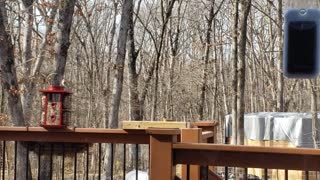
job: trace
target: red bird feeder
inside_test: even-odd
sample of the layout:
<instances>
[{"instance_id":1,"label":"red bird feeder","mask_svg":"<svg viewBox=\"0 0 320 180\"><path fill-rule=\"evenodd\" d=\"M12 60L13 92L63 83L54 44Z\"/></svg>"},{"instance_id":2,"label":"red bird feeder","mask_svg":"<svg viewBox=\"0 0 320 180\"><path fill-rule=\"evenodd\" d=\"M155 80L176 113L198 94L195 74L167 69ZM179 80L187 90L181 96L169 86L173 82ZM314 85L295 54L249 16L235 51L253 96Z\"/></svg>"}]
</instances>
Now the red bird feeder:
<instances>
[{"instance_id":1,"label":"red bird feeder","mask_svg":"<svg viewBox=\"0 0 320 180\"><path fill-rule=\"evenodd\" d=\"M63 128L68 125L69 122L71 117L71 96L72 92L66 91L65 92L64 87L60 86L49 86L49 88L45 90L41 90L39 91L43 94L42 101L42 115L40 125L45 128Z\"/></svg>"}]
</instances>

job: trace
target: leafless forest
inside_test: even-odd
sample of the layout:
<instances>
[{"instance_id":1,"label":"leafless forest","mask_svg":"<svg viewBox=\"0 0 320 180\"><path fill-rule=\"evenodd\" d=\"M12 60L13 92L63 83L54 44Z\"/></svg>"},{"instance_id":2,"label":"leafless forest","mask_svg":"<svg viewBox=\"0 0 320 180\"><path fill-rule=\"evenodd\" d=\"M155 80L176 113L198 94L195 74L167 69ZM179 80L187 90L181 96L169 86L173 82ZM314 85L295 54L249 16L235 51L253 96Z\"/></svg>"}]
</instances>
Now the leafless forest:
<instances>
[{"instance_id":1,"label":"leafless forest","mask_svg":"<svg viewBox=\"0 0 320 180\"><path fill-rule=\"evenodd\" d=\"M283 14L288 7L317 7L319 2L303 1L261 0L18 0L0 0L0 70L1 74L0 113L1 125L12 126L38 126L40 118L41 98L38 90L46 88L50 85L62 85L73 92L73 127L101 127L116 128L121 127L121 120L142 120L155 121L170 120L191 122L201 120L218 120L222 125L225 115L232 114L239 133L233 138L234 143L243 144L243 114L250 112L265 112L269 111L288 112L317 112L318 80L301 80L285 78L282 73L282 56Z\"/></svg>"},{"instance_id":2,"label":"leafless forest","mask_svg":"<svg viewBox=\"0 0 320 180\"><path fill-rule=\"evenodd\" d=\"M292 80L284 78L281 72L282 60L282 34L283 12L293 4L280 1L271 1L257 0L253 1L207 0L163 0L159 1L139 0L131 2L115 0L79 0L75 2L59 0L24 0L20 1L1 1L1 71L2 83L0 105L2 125L24 125L37 126L40 114L40 99L38 91L54 84L62 85L74 92L73 97L73 110L74 127L120 127L122 120L160 120L167 119L179 121L215 120L222 122L225 115L234 112L292 111L307 112L311 110L310 102L312 97L317 98L317 80Z\"/></svg>"},{"instance_id":3,"label":"leafless forest","mask_svg":"<svg viewBox=\"0 0 320 180\"><path fill-rule=\"evenodd\" d=\"M110 0L79 0L72 4L74 12L68 14L72 21L70 33L61 32L61 17L67 18L62 9L67 2L55 0L23 0L21 1L2 1L2 23L9 40L6 45L13 50L11 70L12 75L17 77L16 83L6 82L9 75L4 70L8 64L1 53L2 78L0 106L1 118L4 125L20 124L9 118L10 111L10 93L22 100L24 123L33 126L38 124L40 112L40 99L38 91L50 85L59 73L58 82L74 92L73 99L73 119L76 127L108 127L110 119L116 119L115 128L123 120L158 120L167 119L179 121L214 120L222 121L225 115L237 110L235 101L243 101L244 112L282 111L310 112L311 89L317 91L316 81L294 80L283 78L281 71L282 49L282 15L288 6L282 0L268 1L260 0L251 2L246 18L246 4L251 1L207 0L165 0L159 1L137 0L126 5L126 1ZM65 70L61 71L56 70L62 58L66 58ZM119 112L112 112L119 103ZM69 38L69 42L61 45L62 41ZM117 93L122 83L122 93ZM112 100L119 96L119 102ZM62 48L57 51L59 44Z\"/></svg>"}]
</instances>

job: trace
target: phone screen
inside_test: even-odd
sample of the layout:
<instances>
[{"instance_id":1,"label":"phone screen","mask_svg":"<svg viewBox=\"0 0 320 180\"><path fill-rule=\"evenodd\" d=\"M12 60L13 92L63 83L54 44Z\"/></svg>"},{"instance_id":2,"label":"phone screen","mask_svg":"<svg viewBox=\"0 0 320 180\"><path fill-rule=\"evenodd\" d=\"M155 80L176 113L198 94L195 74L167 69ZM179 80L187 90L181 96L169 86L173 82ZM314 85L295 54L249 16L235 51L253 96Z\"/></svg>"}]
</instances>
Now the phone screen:
<instances>
[{"instance_id":1,"label":"phone screen","mask_svg":"<svg viewBox=\"0 0 320 180\"><path fill-rule=\"evenodd\" d=\"M316 61L317 41L316 43L317 37L317 27L315 22L309 21L297 21L295 22L290 22L288 26L289 30L288 31L288 62L287 67L288 73L293 74L310 74L315 73L316 69Z\"/></svg>"}]
</instances>

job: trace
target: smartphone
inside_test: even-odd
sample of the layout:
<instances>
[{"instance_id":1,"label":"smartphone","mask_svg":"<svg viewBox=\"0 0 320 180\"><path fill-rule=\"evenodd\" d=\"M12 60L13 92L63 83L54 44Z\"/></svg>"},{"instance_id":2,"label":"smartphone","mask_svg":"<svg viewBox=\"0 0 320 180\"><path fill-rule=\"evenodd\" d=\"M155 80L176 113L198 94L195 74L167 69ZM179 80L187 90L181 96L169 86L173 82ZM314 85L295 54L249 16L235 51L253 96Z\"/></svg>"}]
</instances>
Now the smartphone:
<instances>
[{"instance_id":1,"label":"smartphone","mask_svg":"<svg viewBox=\"0 0 320 180\"><path fill-rule=\"evenodd\" d=\"M286 12L284 22L284 53L283 69L284 75L290 78L315 78L319 73L319 41L319 27L320 11L316 9L291 9Z\"/></svg>"}]
</instances>

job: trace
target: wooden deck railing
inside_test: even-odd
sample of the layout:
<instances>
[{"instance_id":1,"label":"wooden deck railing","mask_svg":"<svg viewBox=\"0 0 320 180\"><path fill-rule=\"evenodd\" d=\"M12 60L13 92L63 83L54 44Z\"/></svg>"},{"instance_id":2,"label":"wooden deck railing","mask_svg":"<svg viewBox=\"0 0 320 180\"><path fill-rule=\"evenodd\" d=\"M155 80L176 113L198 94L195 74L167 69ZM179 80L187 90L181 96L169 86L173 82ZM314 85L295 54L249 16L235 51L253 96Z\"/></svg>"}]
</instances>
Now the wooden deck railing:
<instances>
[{"instance_id":1,"label":"wooden deck railing","mask_svg":"<svg viewBox=\"0 0 320 180\"><path fill-rule=\"evenodd\" d=\"M221 145L214 144L215 135L215 131L211 124L207 124L206 128L204 124L187 129L145 129L147 130L97 129L79 128L59 130L59 129L52 130L36 127L0 127L0 140L4 141L3 145L8 141L47 142L72 143L83 143L87 144L96 143L111 143L134 144L149 144L149 178L152 180L167 180L176 178L176 165L182 164L181 178L194 180L203 179L218 179L220 178L210 173L215 166L267 168L312 171L318 171L320 168L320 150L315 149L262 147ZM2 171L3 178L5 171L5 167ZM86 153L89 154L89 149ZM6 159L3 156L2 160ZM86 179L89 179L87 174Z\"/></svg>"},{"instance_id":2,"label":"wooden deck railing","mask_svg":"<svg viewBox=\"0 0 320 180\"><path fill-rule=\"evenodd\" d=\"M210 144L188 143L175 143L173 146L173 150L174 164L183 164L206 165L226 166L233 167L247 167L258 168L281 169L295 170L318 171L320 170L320 150L313 149L297 148L262 147L250 146L242 146L224 145Z\"/></svg>"},{"instance_id":3,"label":"wooden deck railing","mask_svg":"<svg viewBox=\"0 0 320 180\"><path fill-rule=\"evenodd\" d=\"M16 176L17 166L16 158L27 158L25 157L17 157L17 142L23 141L27 143L26 153L28 157L31 151L37 154L38 164L34 166L38 168L35 176L40 177L40 171L41 157L45 154L50 154L50 161L53 161L53 155L55 153L62 157L62 167L59 167L60 172L62 168L61 177L66 177L66 172L74 177L72 179L89 179L89 156L90 152L89 148L89 144L98 143L99 156L97 161L100 163L95 163L98 167L98 179L103 177L102 173L103 165L102 161L103 157L101 150L101 143L112 143L110 147L114 148L114 144L124 144L123 152L126 148L125 144L134 144L138 145L143 144L150 145L150 150L155 148L160 152L166 152L161 150L166 146L162 144L163 140L168 139L167 146L169 142L171 149L172 142L176 142L177 136L181 134L179 129L156 129L134 130L112 129L80 128L52 129L47 130L41 127L0 127L0 141L4 142L0 144L2 152L2 157L0 157L1 165L0 171L3 178ZM76 165L79 164L77 154L79 147L85 150L80 151L86 156L85 171L82 176L78 176L79 167ZM66 156L65 153L67 148L71 149L73 158L73 174L64 164ZM166 167L166 170L172 169L166 163L159 167L157 163L150 163L150 166L160 170ZM107 159L111 162L112 171L111 178L112 179L114 171L114 158L112 154L111 159ZM125 178L125 159L126 153L124 152L124 164L122 177ZM10 165L6 161L10 155L11 158ZM11 151L6 153L10 149L5 147L9 145L9 141L11 143L10 147ZM138 175L138 166L136 165L135 169ZM149 162L156 162L153 157ZM8 173L10 169L14 169L13 172ZM168 154L161 154L169 158ZM51 169L53 162L50 162ZM51 176L54 173L50 170ZM80 147L76 145L80 143ZM139 146L135 146L137 150ZM47 151L45 153L40 151Z\"/></svg>"},{"instance_id":4,"label":"wooden deck railing","mask_svg":"<svg viewBox=\"0 0 320 180\"><path fill-rule=\"evenodd\" d=\"M149 138L151 134L155 134L176 135L180 134L180 130L176 129L162 129L130 130L117 129L89 128L77 128L55 129L47 129L40 127L0 127L0 140L7 141L26 141L49 142L55 142L78 143L116 143L139 144L149 144Z\"/></svg>"}]
</instances>

